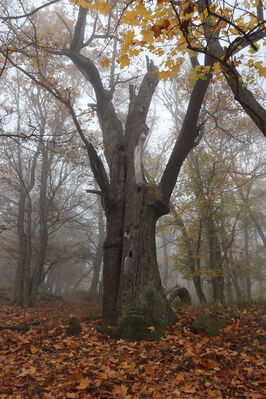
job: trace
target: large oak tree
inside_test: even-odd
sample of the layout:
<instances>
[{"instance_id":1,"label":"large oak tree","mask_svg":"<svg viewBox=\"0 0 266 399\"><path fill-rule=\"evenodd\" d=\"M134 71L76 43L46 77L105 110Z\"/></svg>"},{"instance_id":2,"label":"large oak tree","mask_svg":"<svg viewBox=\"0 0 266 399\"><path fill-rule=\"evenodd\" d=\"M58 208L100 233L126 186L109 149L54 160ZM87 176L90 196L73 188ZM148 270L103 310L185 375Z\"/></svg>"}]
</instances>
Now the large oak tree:
<instances>
[{"instance_id":1,"label":"large oak tree","mask_svg":"<svg viewBox=\"0 0 266 399\"><path fill-rule=\"evenodd\" d=\"M175 322L175 317L166 300L161 283L156 257L155 238L155 224L161 216L169 212L169 203L180 169L190 150L196 145L201 127L198 121L204 97L212 78L213 55L205 50L203 66L198 65L198 70L204 72L196 74L182 125L171 154L158 184L148 182L144 175L142 164L143 146L148 133L147 116L153 95L159 82L157 69L151 61L147 59L147 71L138 87L130 84L128 104L125 120L121 120L114 99L115 90L121 78L115 74L115 60L117 56L117 47L123 38L122 55L117 59L121 66L128 65L128 54L135 54L130 46L135 45L131 31L122 30L122 36L118 34L119 11L129 5L122 2L104 3L100 1L90 3L83 0L74 2L80 5L74 25L57 12L58 24L55 33L47 33L38 24L36 13L22 11L26 23L20 23L19 14L15 20L6 7L4 20L8 29L9 38L1 50L5 61L24 72L31 79L59 99L68 109L72 116L76 128L86 147L91 167L97 183L106 217L106 237L103 248L104 267L103 272L103 321L108 324L116 323L119 316L125 315L127 311L137 306L148 310L151 315L160 320L166 325ZM94 90L96 101L94 106L102 132L105 161L100 156L92 142L88 139L77 115L71 97L71 90L63 90L57 79L43 73L43 57L60 68L62 57L71 60ZM95 42L97 40L107 40L102 52L112 39L115 46L111 58L103 61L102 65L110 62L111 78L108 85L98 61L102 53L95 51ZM210 47L216 43L217 35L204 30ZM213 15L208 14L204 21L205 27L212 26ZM60 23L66 27L66 34L62 39L58 33ZM97 9L103 12L109 11L108 17L104 20L97 14ZM133 19L139 23L139 18L145 14L133 14ZM168 22L160 26L160 32L168 28ZM138 41L141 45L150 42L147 40ZM67 75L67 63L63 69ZM147 9L142 1L145 13ZM191 58L195 65L195 57Z\"/></svg>"}]
</instances>

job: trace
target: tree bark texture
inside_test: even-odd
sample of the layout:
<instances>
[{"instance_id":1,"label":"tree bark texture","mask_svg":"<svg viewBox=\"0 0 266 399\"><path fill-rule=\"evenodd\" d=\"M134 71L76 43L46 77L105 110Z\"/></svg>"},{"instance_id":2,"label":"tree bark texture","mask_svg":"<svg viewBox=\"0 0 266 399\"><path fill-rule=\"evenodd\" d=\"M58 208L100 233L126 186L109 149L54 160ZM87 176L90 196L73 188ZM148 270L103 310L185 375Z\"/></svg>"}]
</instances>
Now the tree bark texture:
<instances>
[{"instance_id":1,"label":"tree bark texture","mask_svg":"<svg viewBox=\"0 0 266 399\"><path fill-rule=\"evenodd\" d=\"M162 286L156 256L155 231L156 221L158 220L156 191L153 186L146 185L140 190L128 191L126 196L125 217L124 222L123 247L120 278L118 308L118 315L122 315L127 311L128 307L139 307L149 309L151 313L166 324L170 324L174 322L175 318L168 304Z\"/></svg>"}]
</instances>

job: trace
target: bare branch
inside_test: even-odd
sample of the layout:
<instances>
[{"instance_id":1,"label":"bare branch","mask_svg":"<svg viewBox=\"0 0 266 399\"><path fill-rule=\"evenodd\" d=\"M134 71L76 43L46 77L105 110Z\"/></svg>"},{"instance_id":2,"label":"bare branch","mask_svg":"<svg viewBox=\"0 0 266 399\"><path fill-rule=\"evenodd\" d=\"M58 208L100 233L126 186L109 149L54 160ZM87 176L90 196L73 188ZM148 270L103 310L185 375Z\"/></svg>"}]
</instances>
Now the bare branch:
<instances>
[{"instance_id":1,"label":"bare branch","mask_svg":"<svg viewBox=\"0 0 266 399\"><path fill-rule=\"evenodd\" d=\"M97 194L95 195L100 195L101 197L102 193L102 192L98 190L96 190L86 189L87 194L88 193Z\"/></svg>"},{"instance_id":2,"label":"bare branch","mask_svg":"<svg viewBox=\"0 0 266 399\"><path fill-rule=\"evenodd\" d=\"M82 47L84 40L85 28L86 24L86 20L88 12L88 8L79 7L79 12L77 21L75 26L73 39L72 40L70 44L70 51L75 53L79 51Z\"/></svg>"},{"instance_id":3,"label":"bare branch","mask_svg":"<svg viewBox=\"0 0 266 399\"><path fill-rule=\"evenodd\" d=\"M23 14L24 15L14 16L1 16L0 19L3 21L12 20L16 20L32 16L33 15L40 10L53 4L60 2L62 0L52 0L47 3L40 6L31 11L31 12Z\"/></svg>"}]
</instances>

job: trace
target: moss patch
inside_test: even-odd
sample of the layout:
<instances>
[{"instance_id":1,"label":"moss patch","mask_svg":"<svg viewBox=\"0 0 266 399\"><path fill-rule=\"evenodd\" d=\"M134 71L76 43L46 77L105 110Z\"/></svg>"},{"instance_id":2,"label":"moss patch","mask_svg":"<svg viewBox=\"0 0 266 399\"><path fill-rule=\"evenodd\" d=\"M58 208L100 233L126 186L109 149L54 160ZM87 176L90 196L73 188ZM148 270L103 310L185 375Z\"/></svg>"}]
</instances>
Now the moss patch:
<instances>
[{"instance_id":1,"label":"moss patch","mask_svg":"<svg viewBox=\"0 0 266 399\"><path fill-rule=\"evenodd\" d=\"M160 321L155 319L151 314L150 310L143 308L131 308L118 322L117 326L112 328L105 326L98 326L97 331L107 334L112 337L116 339L125 339L131 341L141 341L139 340L153 341L158 340L165 336L165 332L164 325Z\"/></svg>"}]
</instances>

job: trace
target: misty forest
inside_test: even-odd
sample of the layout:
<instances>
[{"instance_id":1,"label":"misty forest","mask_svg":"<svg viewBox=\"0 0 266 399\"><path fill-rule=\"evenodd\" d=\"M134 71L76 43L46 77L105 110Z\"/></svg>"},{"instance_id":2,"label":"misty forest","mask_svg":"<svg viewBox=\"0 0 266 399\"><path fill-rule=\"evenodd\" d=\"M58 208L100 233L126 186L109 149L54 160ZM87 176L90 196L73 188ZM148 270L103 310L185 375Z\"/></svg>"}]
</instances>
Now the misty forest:
<instances>
[{"instance_id":1,"label":"misty forest","mask_svg":"<svg viewBox=\"0 0 266 399\"><path fill-rule=\"evenodd\" d=\"M155 398L178 398L259 399L263 397L263 377L265 341L266 244L266 183L265 36L265 8L261 0L39 0L2 0L0 6L0 370L0 398Z\"/></svg>"}]
</instances>

